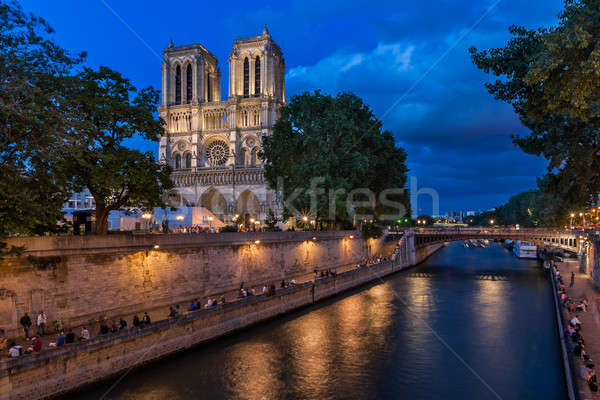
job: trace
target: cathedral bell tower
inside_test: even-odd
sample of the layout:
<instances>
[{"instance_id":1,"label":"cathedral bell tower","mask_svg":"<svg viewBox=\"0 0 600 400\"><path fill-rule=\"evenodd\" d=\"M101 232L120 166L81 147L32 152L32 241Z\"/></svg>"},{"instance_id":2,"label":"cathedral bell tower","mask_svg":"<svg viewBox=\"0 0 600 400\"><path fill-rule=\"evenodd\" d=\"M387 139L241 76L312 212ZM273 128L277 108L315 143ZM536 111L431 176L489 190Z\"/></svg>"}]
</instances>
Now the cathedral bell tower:
<instances>
[{"instance_id":1,"label":"cathedral bell tower","mask_svg":"<svg viewBox=\"0 0 600 400\"><path fill-rule=\"evenodd\" d=\"M265 24L261 35L242 39L235 39L233 47L229 57L229 98L249 98L253 97L270 98L285 103L285 62L279 46L273 41Z\"/></svg>"}]
</instances>

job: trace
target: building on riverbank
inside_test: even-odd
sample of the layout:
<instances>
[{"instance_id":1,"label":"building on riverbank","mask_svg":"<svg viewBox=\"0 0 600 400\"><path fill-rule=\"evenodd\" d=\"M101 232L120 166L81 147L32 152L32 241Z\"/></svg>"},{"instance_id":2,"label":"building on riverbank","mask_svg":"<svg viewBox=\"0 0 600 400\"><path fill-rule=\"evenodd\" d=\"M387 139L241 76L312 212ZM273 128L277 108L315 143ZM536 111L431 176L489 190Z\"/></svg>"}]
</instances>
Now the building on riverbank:
<instances>
[{"instance_id":1,"label":"building on riverbank","mask_svg":"<svg viewBox=\"0 0 600 400\"><path fill-rule=\"evenodd\" d=\"M159 159L173 168L172 179L176 186L178 194L174 200L178 206L200 206L208 209L224 222L229 222L236 213L243 219L235 222L249 222L251 218L263 220L270 209L278 213L279 207L273 190L269 189L264 178L262 162L258 155L261 149L262 137L270 135L280 107L285 103L285 63L282 51L272 38L266 26L260 35L247 38L235 39L229 58L229 86L227 100L221 101L221 74L216 56L199 44L176 46L171 42L163 53L162 76L162 103L159 109L160 116L166 122L165 133L160 139Z\"/></svg>"}]
</instances>

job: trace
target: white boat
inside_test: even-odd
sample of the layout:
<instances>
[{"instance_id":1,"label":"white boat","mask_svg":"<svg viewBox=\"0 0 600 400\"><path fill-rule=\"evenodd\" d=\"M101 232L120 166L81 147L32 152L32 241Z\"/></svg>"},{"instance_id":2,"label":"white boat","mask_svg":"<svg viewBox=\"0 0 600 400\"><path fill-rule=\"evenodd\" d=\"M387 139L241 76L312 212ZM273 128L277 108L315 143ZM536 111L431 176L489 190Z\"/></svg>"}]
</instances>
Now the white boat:
<instances>
[{"instance_id":1,"label":"white boat","mask_svg":"<svg viewBox=\"0 0 600 400\"><path fill-rule=\"evenodd\" d=\"M514 244L513 251L515 255L519 258L530 259L537 259L537 246L530 242L517 240Z\"/></svg>"}]
</instances>

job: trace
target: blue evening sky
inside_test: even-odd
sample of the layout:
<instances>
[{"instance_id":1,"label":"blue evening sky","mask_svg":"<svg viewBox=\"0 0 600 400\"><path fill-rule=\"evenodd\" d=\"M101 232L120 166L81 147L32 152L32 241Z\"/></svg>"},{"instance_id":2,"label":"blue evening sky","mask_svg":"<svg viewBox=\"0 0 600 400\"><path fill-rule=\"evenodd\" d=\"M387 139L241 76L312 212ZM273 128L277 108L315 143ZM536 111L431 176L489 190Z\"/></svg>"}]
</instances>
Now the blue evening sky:
<instances>
[{"instance_id":1,"label":"blue evening sky","mask_svg":"<svg viewBox=\"0 0 600 400\"><path fill-rule=\"evenodd\" d=\"M507 29L512 23L532 28L555 24L562 5L560 0L501 1L427 0L412 2L390 1L306 0L282 1L270 3L230 0L226 2L190 1L119 1L113 0L65 1L21 0L24 9L42 16L54 27L56 42L75 52L88 51L88 66L106 65L130 77L137 87L153 86L159 89L161 84L160 55L170 39L177 45L201 43L218 57L222 75L222 94L226 97L228 70L227 59L234 38L258 35L266 22L273 38L283 50L287 64L286 89L288 97L307 90L321 89L326 92L353 91L367 102L408 153L409 175L417 178L418 188L434 188L440 197L440 211L487 209L504 203L511 195L536 187L536 177L544 173L546 163L542 159L524 154L511 143L510 134L526 133L510 107L493 99L482 86L488 77L472 65L467 50L472 44L479 48L502 47L509 37ZM131 145L142 150L157 152L157 143L133 140ZM431 202L427 196L420 196L416 210L431 213ZM485 13L496 2L490 13Z\"/></svg>"}]
</instances>

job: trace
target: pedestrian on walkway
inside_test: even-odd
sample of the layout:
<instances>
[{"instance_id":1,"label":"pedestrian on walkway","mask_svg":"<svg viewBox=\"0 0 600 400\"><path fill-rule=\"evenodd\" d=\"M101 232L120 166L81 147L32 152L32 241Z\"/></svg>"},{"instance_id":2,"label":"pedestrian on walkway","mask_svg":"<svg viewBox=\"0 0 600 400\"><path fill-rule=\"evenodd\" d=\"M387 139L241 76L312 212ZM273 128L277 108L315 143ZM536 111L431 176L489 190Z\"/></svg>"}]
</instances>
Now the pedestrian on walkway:
<instances>
[{"instance_id":1,"label":"pedestrian on walkway","mask_svg":"<svg viewBox=\"0 0 600 400\"><path fill-rule=\"evenodd\" d=\"M573 271L572 270L571 275L570 286L568 287L573 287L574 283L575 275Z\"/></svg>"},{"instance_id":2,"label":"pedestrian on walkway","mask_svg":"<svg viewBox=\"0 0 600 400\"><path fill-rule=\"evenodd\" d=\"M38 316L37 319L37 336L41 336L45 335L45 331L47 319L47 317L43 310L42 310Z\"/></svg>"},{"instance_id":3,"label":"pedestrian on walkway","mask_svg":"<svg viewBox=\"0 0 600 400\"><path fill-rule=\"evenodd\" d=\"M30 338L29 334L29 330L31 327L32 323L31 319L28 314L29 313L25 313L24 316L21 317L20 322L23 327L25 335L25 336L28 340Z\"/></svg>"}]
</instances>

